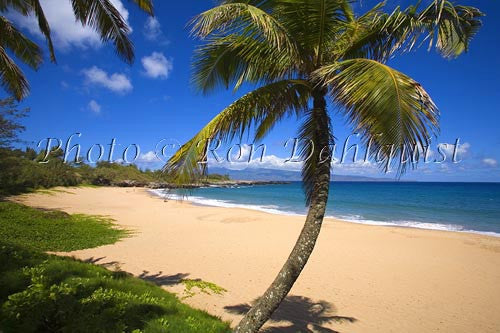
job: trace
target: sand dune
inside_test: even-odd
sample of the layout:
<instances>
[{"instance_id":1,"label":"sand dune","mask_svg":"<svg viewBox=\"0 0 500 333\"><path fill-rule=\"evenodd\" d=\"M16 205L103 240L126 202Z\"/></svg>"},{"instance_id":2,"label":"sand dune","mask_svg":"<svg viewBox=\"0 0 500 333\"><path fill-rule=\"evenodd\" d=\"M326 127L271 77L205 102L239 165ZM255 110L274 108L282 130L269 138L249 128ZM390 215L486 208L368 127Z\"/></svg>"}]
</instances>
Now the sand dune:
<instances>
[{"instance_id":1,"label":"sand dune","mask_svg":"<svg viewBox=\"0 0 500 333\"><path fill-rule=\"evenodd\" d=\"M361 225L331 220L326 220L317 247L303 273L273 320L266 327L266 332L500 332L500 239L481 235L402 228ZM247 309L253 300L261 294L272 280L286 258L302 226L303 217L282 216L241 209L205 207L191 205L187 202L167 202L149 195L144 189L122 188L80 188L67 190L50 195L44 194L25 195L15 199L30 205L48 208L57 208L69 212L111 216L121 226L134 230L134 235L116 244L70 253L76 257L119 268L153 281L182 296L184 287L178 283L182 278L199 279L216 283L229 291L222 295L208 295L200 293L186 299L187 303L235 323Z\"/></svg>"}]
</instances>

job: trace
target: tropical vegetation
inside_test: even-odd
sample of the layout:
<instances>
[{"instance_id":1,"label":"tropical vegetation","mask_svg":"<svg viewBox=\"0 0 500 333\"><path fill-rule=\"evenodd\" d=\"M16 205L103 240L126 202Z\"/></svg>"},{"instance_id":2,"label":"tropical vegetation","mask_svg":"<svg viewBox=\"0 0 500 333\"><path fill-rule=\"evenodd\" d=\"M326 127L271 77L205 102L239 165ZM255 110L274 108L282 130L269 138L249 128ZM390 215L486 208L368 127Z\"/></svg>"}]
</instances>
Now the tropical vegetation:
<instances>
[{"instance_id":1,"label":"tropical vegetation","mask_svg":"<svg viewBox=\"0 0 500 333\"><path fill-rule=\"evenodd\" d=\"M63 162L63 154L61 150L53 151L49 154L48 163L40 163L45 157L45 151L37 152L30 148L24 150L4 148L0 148L0 192L0 196L23 193L43 189L48 189L59 186L71 187L76 186L146 186L158 184L164 184L175 185L172 179L168 178L161 170L140 169L136 164L129 164L113 163L102 161L92 166L83 162L78 164L67 163ZM210 174L203 178L202 182L211 184L222 183L229 180L228 175Z\"/></svg>"},{"instance_id":2,"label":"tropical vegetation","mask_svg":"<svg viewBox=\"0 0 500 333\"><path fill-rule=\"evenodd\" d=\"M270 132L275 124L285 118L296 117L303 161L302 178L309 209L303 229L288 259L271 285L236 327L234 332L256 332L268 319L288 293L307 262L320 232L330 187L331 148L335 140L331 119L332 112L340 114L367 145L370 153L396 167L400 175L411 165L391 157L402 156L408 161L416 147L424 147L439 128L439 111L430 96L418 82L388 64L391 58L413 50L424 44L436 49L444 58L454 58L468 50L470 42L481 26L481 12L476 8L454 4L445 0L421 2L406 8L397 7L388 13L384 1L365 11L366 3L348 0L227 0L195 17L191 23L193 35L201 39L202 43L195 52L193 63L193 84L200 92L209 93L220 87L238 89L255 85L256 89L250 91L223 110L204 127L168 161L165 170L179 182L190 182L204 174L207 150L211 142L218 140L225 142L241 139L244 134L254 133L255 141L261 140Z\"/></svg>"}]
</instances>

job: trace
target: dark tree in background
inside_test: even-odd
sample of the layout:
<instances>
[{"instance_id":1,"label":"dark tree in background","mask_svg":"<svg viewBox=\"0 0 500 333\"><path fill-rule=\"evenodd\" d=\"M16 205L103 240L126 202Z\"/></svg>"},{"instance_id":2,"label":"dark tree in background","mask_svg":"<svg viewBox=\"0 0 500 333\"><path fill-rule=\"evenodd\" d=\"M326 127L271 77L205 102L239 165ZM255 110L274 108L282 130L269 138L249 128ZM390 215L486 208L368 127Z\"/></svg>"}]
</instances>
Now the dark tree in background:
<instances>
[{"instance_id":1,"label":"dark tree in background","mask_svg":"<svg viewBox=\"0 0 500 333\"><path fill-rule=\"evenodd\" d=\"M11 97L0 100L0 148L10 148L13 142L19 142L18 136L19 132L23 131L26 128L19 123L20 119L26 117L28 112L29 112L29 108L22 109L18 109L18 105L16 101L13 97Z\"/></svg>"}]
</instances>

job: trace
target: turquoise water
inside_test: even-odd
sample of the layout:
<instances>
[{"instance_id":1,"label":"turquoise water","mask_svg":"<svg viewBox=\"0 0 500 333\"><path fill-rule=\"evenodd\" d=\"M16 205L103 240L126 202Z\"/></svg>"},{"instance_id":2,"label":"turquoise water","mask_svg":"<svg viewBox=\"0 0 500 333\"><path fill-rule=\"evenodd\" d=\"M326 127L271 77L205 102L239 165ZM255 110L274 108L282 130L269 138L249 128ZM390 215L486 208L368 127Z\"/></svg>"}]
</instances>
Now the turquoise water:
<instances>
[{"instance_id":1,"label":"turquoise water","mask_svg":"<svg viewBox=\"0 0 500 333\"><path fill-rule=\"evenodd\" d=\"M438 183L404 182L333 182L331 186L330 197L327 208L327 215L353 222L386 225L394 225L432 229L477 232L500 236L500 183ZM245 186L230 188L213 187L197 189L191 192L188 199L198 204L227 207L240 207L265 211L272 213L302 215L308 210L304 203L304 196L300 182L293 182L289 184L275 185Z\"/></svg>"}]
</instances>

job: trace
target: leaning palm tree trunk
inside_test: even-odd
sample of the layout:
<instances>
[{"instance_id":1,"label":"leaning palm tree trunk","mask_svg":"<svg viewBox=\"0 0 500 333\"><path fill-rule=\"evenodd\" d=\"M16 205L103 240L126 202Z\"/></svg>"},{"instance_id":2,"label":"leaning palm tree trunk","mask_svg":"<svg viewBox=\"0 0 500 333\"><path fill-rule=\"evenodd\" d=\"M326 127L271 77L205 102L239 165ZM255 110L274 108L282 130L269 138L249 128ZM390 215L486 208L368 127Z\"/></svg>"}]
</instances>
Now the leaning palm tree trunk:
<instances>
[{"instance_id":1,"label":"leaning palm tree trunk","mask_svg":"<svg viewBox=\"0 0 500 333\"><path fill-rule=\"evenodd\" d=\"M256 333L271 316L289 292L305 266L313 250L321 229L328 199L330 182L330 167L331 157L327 156L320 162L313 172L313 187L308 212L304 226L290 255L273 282L262 296L240 322L234 330L235 333ZM315 127L312 140L315 148L311 157L320 160L322 148L328 147L330 137L329 120L326 109L326 104L323 92L319 92L314 99L314 108L311 116L315 118L316 129Z\"/></svg>"},{"instance_id":2,"label":"leaning palm tree trunk","mask_svg":"<svg viewBox=\"0 0 500 333\"><path fill-rule=\"evenodd\" d=\"M180 148L165 166L168 178L181 184L196 181L203 173L199 161L206 161L203 157L212 139L230 142L255 127L255 141L262 140L279 120L295 115L303 122L298 137L303 143L301 155L306 158L301 173L309 211L302 231L288 259L269 288L235 328L234 332L257 332L271 316L289 292L311 255L320 231L326 207L329 190L332 134L325 98L328 92L329 100L365 142L371 143L368 153L373 157L382 157L401 174L408 165L393 157L405 154L405 160L411 160L414 147L426 147L432 134L437 134L439 110L419 83L385 63L398 52L408 52L427 39L446 58L456 57L468 49L469 42L479 29L481 13L477 8L454 5L449 1L439 0L421 10L418 5L403 10L399 7L390 14L382 12L383 2L358 17L351 5L355 0L224 0L221 4L198 15L192 22L192 34L206 41L195 52L193 83L198 90L205 93L219 87L228 87L233 84L236 91L245 83L258 84L258 88L244 95L219 113L190 140Z\"/></svg>"}]
</instances>

